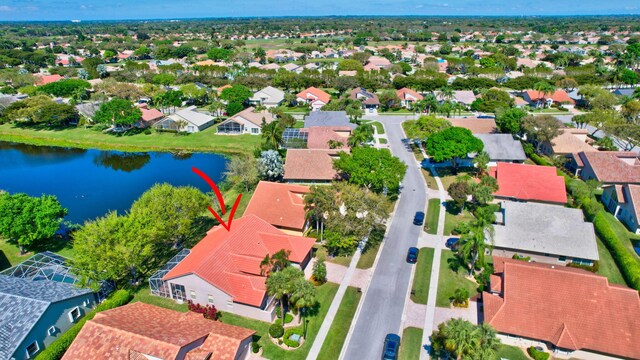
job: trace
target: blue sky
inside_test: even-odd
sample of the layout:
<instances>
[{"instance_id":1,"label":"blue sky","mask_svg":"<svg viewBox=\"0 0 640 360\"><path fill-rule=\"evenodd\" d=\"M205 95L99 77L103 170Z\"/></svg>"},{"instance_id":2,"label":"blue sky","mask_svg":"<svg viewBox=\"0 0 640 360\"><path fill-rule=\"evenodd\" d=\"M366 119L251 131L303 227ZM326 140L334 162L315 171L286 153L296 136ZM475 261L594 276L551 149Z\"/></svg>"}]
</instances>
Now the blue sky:
<instances>
[{"instance_id":1,"label":"blue sky","mask_svg":"<svg viewBox=\"0 0 640 360\"><path fill-rule=\"evenodd\" d=\"M545 1L517 0L347 0L329 0L311 1L287 0L129 0L0 0L0 21L15 20L68 20L72 19L93 20L140 19L210 17L281 16L365 15L567 15L640 14L640 0L567 0Z\"/></svg>"}]
</instances>

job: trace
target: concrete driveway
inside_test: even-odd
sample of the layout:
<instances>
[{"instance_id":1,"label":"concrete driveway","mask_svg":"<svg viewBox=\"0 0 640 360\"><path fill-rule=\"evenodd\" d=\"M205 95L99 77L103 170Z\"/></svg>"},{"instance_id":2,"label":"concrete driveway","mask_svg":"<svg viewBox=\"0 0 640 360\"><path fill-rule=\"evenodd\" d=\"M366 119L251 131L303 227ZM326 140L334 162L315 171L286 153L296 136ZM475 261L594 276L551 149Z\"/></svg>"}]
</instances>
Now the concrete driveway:
<instances>
[{"instance_id":1,"label":"concrete driveway","mask_svg":"<svg viewBox=\"0 0 640 360\"><path fill-rule=\"evenodd\" d=\"M403 184L400 199L381 252L380 257L365 295L352 332L342 358L347 359L376 359L381 357L384 340L387 333L402 334L401 329L402 314L408 294L412 265L406 263L406 254L409 247L417 245L421 227L413 225L412 221L416 211L425 211L427 197L424 181L414 156L408 144L403 141L404 135L400 124L405 117L393 116L368 116L364 118L384 122L391 151L409 166Z\"/></svg>"}]
</instances>

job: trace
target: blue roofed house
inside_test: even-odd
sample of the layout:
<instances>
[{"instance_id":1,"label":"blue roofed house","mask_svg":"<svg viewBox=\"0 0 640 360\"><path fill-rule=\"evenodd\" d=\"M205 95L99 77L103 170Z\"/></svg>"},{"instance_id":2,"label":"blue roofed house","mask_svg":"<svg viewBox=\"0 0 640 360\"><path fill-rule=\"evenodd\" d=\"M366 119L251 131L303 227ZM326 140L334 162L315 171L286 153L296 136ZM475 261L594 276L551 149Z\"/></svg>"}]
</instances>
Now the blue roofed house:
<instances>
[{"instance_id":1,"label":"blue roofed house","mask_svg":"<svg viewBox=\"0 0 640 360\"><path fill-rule=\"evenodd\" d=\"M100 297L90 289L80 288L75 285L76 280L65 265L65 259L55 254L46 252L34 256L20 264L0 272L0 359L11 359L20 360L33 358L88 313L96 304Z\"/></svg>"}]
</instances>

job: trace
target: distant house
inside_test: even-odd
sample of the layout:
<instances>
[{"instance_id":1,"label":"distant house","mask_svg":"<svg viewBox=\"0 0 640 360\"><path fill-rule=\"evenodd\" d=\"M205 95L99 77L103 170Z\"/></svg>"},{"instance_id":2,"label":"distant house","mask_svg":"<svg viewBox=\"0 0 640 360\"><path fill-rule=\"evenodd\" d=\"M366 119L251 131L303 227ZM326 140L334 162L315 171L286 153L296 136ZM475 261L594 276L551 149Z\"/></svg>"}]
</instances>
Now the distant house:
<instances>
[{"instance_id":1,"label":"distant house","mask_svg":"<svg viewBox=\"0 0 640 360\"><path fill-rule=\"evenodd\" d=\"M76 104L75 107L79 114L84 117L91 121L95 115L96 111L100 108L101 104L100 102L84 102L86 103Z\"/></svg>"},{"instance_id":2,"label":"distant house","mask_svg":"<svg viewBox=\"0 0 640 360\"><path fill-rule=\"evenodd\" d=\"M476 97L473 91L465 90L461 90L457 91L454 91L452 101L462 104L466 106L470 106L476 99ZM436 92L436 97L439 102L444 102L442 101L448 100L440 94L441 93Z\"/></svg>"},{"instance_id":3,"label":"distant house","mask_svg":"<svg viewBox=\"0 0 640 360\"><path fill-rule=\"evenodd\" d=\"M306 116L304 122L304 128L308 128L320 126L331 127L349 127L353 129L356 129L356 124L351 123L345 111L315 111Z\"/></svg>"},{"instance_id":4,"label":"distant house","mask_svg":"<svg viewBox=\"0 0 640 360\"><path fill-rule=\"evenodd\" d=\"M615 89L612 93L617 96L623 97L627 96L632 97L634 93L635 89L636 88L617 88L619 89Z\"/></svg>"},{"instance_id":5,"label":"distant house","mask_svg":"<svg viewBox=\"0 0 640 360\"><path fill-rule=\"evenodd\" d=\"M502 341L511 344L517 343L519 347L538 346L551 352L554 358L595 359L640 359L640 344L637 340L640 336L640 299L636 290L609 283L607 278L584 270L546 264L531 263L493 256L494 273L490 277L490 286L482 295L485 322L497 330Z\"/></svg>"},{"instance_id":6,"label":"distant house","mask_svg":"<svg viewBox=\"0 0 640 360\"><path fill-rule=\"evenodd\" d=\"M149 108L147 103L139 103L138 106L142 113L140 121L136 123L136 127L142 128L146 128L151 126L164 117L163 113L157 109Z\"/></svg>"},{"instance_id":7,"label":"distant house","mask_svg":"<svg viewBox=\"0 0 640 360\"><path fill-rule=\"evenodd\" d=\"M38 253L22 263L0 272L0 353L0 359L31 359L57 339L91 310L100 298L92 290L75 286L76 280L66 265L66 259L50 252Z\"/></svg>"},{"instance_id":8,"label":"distant house","mask_svg":"<svg viewBox=\"0 0 640 360\"><path fill-rule=\"evenodd\" d=\"M582 210L555 205L529 202L501 201L501 210L496 215L496 222L494 226L493 245L493 255L510 258L516 254L520 256L529 257L532 261L556 264L565 264L571 262L586 265L592 265L599 257L594 229L592 223L584 221Z\"/></svg>"},{"instance_id":9,"label":"distant house","mask_svg":"<svg viewBox=\"0 0 640 360\"><path fill-rule=\"evenodd\" d=\"M623 184L621 185L611 185L603 187L602 201L609 212L610 212L619 220L627 226L629 230L637 234L640 234L640 185L630 184Z\"/></svg>"},{"instance_id":10,"label":"distant house","mask_svg":"<svg viewBox=\"0 0 640 360\"><path fill-rule=\"evenodd\" d=\"M589 144L590 140L588 137L589 131L586 129L581 129L563 128L561 134L557 136L550 142L543 142L540 146L540 151L549 156L558 155L563 155L565 156L569 154L581 152L595 152L599 151Z\"/></svg>"},{"instance_id":11,"label":"distant house","mask_svg":"<svg viewBox=\"0 0 640 360\"><path fill-rule=\"evenodd\" d=\"M317 111L325 105L329 103L332 97L327 93L321 90L314 87L311 87L302 91L296 95L298 103L302 103L310 105L313 111Z\"/></svg>"},{"instance_id":12,"label":"distant house","mask_svg":"<svg viewBox=\"0 0 640 360\"><path fill-rule=\"evenodd\" d=\"M489 175L496 178L499 189L493 194L496 198L509 200L542 202L562 205L567 203L567 199L564 178L558 175L555 167L521 164L515 164L503 162L498 162L497 165L489 168Z\"/></svg>"},{"instance_id":13,"label":"distant house","mask_svg":"<svg viewBox=\"0 0 640 360\"><path fill-rule=\"evenodd\" d=\"M282 90L269 86L254 93L253 97L249 99L249 102L254 105L261 105L270 108L279 106L284 100L285 93Z\"/></svg>"},{"instance_id":14,"label":"distant house","mask_svg":"<svg viewBox=\"0 0 640 360\"><path fill-rule=\"evenodd\" d=\"M622 184L640 184L640 160L635 152L615 151L598 151L596 152L582 152L575 154L571 154L570 159L566 167L576 175L585 180L594 179L607 185Z\"/></svg>"},{"instance_id":15,"label":"distant house","mask_svg":"<svg viewBox=\"0 0 640 360\"><path fill-rule=\"evenodd\" d=\"M303 67L293 63L289 63L282 66L281 67L281 68L291 72L299 73L302 72L303 68Z\"/></svg>"},{"instance_id":16,"label":"distant house","mask_svg":"<svg viewBox=\"0 0 640 360\"><path fill-rule=\"evenodd\" d=\"M495 166L497 162L510 162L519 163L524 162L527 158L520 141L514 139L511 134L476 134L474 136L480 139L484 145L484 150L488 153L490 160L489 166Z\"/></svg>"},{"instance_id":17,"label":"distant house","mask_svg":"<svg viewBox=\"0 0 640 360\"><path fill-rule=\"evenodd\" d=\"M548 107L553 104L557 105L561 105L565 107L570 108L574 106L575 102L564 90L558 89L552 93L545 93L535 90L528 90L524 92L523 96L524 100L528 102L531 107Z\"/></svg>"},{"instance_id":18,"label":"distant house","mask_svg":"<svg viewBox=\"0 0 640 360\"><path fill-rule=\"evenodd\" d=\"M248 358L254 330L244 328L206 319L201 314L193 312L184 313L140 302L136 302L98 313L92 320L87 321L63 357L64 360L83 360L87 359L102 360L161 359L165 360L202 359L239 360Z\"/></svg>"},{"instance_id":19,"label":"distant house","mask_svg":"<svg viewBox=\"0 0 640 360\"><path fill-rule=\"evenodd\" d=\"M224 121L217 126L217 133L222 134L250 134L257 135L261 134L261 131L263 124L271 123L274 119L272 115L267 111L255 112L254 107L249 107Z\"/></svg>"},{"instance_id":20,"label":"distant house","mask_svg":"<svg viewBox=\"0 0 640 360\"><path fill-rule=\"evenodd\" d=\"M422 95L412 90L405 87L396 91L396 95L400 100L402 107L411 108L412 104L425 98Z\"/></svg>"},{"instance_id":21,"label":"distant house","mask_svg":"<svg viewBox=\"0 0 640 360\"><path fill-rule=\"evenodd\" d=\"M290 235L302 236L308 225L307 212L305 208L304 197L310 191L309 187L300 185L260 181L255 190L243 215L255 215L282 231ZM273 211L276 207L279 211Z\"/></svg>"},{"instance_id":22,"label":"distant house","mask_svg":"<svg viewBox=\"0 0 640 360\"><path fill-rule=\"evenodd\" d=\"M275 299L267 295L265 282L266 278L260 266L266 255L272 255L281 250L290 251L289 260L296 266L304 269L310 260L312 248L315 243L315 239L289 235L271 225L266 221L254 215L247 215L233 221L233 225L229 231L220 225L213 227L201 241L189 251L188 255L178 261L170 261L172 268L164 268L160 274L153 275L150 280L152 294L170 298L177 301L191 301L202 305L213 304L220 310L268 322L272 322L275 317ZM161 275L161 281L156 280Z\"/></svg>"},{"instance_id":23,"label":"distant house","mask_svg":"<svg viewBox=\"0 0 640 360\"><path fill-rule=\"evenodd\" d=\"M212 125L215 117L196 111L196 106L191 106L184 109L180 110L156 123L156 128L161 130L178 131L184 131L189 133L193 133L201 131Z\"/></svg>"},{"instance_id":24,"label":"distant house","mask_svg":"<svg viewBox=\"0 0 640 360\"><path fill-rule=\"evenodd\" d=\"M367 61L367 66L369 67L365 67L365 70L374 70L387 69L391 67L392 63L387 59L383 57L375 56L370 56Z\"/></svg>"},{"instance_id":25,"label":"distant house","mask_svg":"<svg viewBox=\"0 0 640 360\"><path fill-rule=\"evenodd\" d=\"M36 78L35 85L40 86L59 81L64 79L64 77L58 74L48 75L36 74L35 77Z\"/></svg>"},{"instance_id":26,"label":"distant house","mask_svg":"<svg viewBox=\"0 0 640 360\"><path fill-rule=\"evenodd\" d=\"M380 105L379 97L374 93L359 87L354 89L350 92L349 97L352 100L357 100L362 102L362 109L366 111L371 113L376 112Z\"/></svg>"},{"instance_id":27,"label":"distant house","mask_svg":"<svg viewBox=\"0 0 640 360\"><path fill-rule=\"evenodd\" d=\"M333 166L333 161L338 158L338 150L308 149L288 149L285 161L285 167L284 180L288 182L305 183L327 183L337 179L337 172Z\"/></svg>"}]
</instances>

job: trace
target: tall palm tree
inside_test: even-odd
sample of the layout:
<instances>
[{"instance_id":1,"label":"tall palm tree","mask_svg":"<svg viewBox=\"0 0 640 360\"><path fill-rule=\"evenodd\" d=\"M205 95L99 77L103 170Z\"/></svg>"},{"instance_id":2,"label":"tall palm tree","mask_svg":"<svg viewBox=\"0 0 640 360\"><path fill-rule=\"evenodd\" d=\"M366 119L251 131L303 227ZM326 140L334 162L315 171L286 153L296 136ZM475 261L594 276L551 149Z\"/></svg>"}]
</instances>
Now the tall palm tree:
<instances>
[{"instance_id":1,"label":"tall palm tree","mask_svg":"<svg viewBox=\"0 0 640 360\"><path fill-rule=\"evenodd\" d=\"M455 99L454 94L454 90L451 88L447 87L443 87L438 93L439 96L442 101L452 101Z\"/></svg>"},{"instance_id":2,"label":"tall palm tree","mask_svg":"<svg viewBox=\"0 0 640 360\"><path fill-rule=\"evenodd\" d=\"M309 307L313 306L316 302L316 289L314 285L303 277L296 280L293 285L293 290L291 296L291 302L298 310L299 315L302 320L304 325L304 316L305 310ZM305 335L306 337L306 330Z\"/></svg>"},{"instance_id":3,"label":"tall palm tree","mask_svg":"<svg viewBox=\"0 0 640 360\"><path fill-rule=\"evenodd\" d=\"M334 205L334 197L330 187L322 186L312 186L309 193L304 198L306 214L307 217L316 222L316 230L319 234L321 243L323 240L323 234L325 215Z\"/></svg>"},{"instance_id":4,"label":"tall palm tree","mask_svg":"<svg viewBox=\"0 0 640 360\"><path fill-rule=\"evenodd\" d=\"M271 256L267 254L260 264L260 274L263 275L282 270L290 265L289 254L290 256L290 251L282 249Z\"/></svg>"},{"instance_id":5,"label":"tall palm tree","mask_svg":"<svg viewBox=\"0 0 640 360\"><path fill-rule=\"evenodd\" d=\"M541 99L547 94L553 95L554 90L555 92L555 87L547 82L545 81L541 81L536 83L533 85L534 90L538 91L538 95L537 106L541 105L540 104Z\"/></svg>"},{"instance_id":6,"label":"tall palm tree","mask_svg":"<svg viewBox=\"0 0 640 360\"><path fill-rule=\"evenodd\" d=\"M300 270L291 266L289 266L280 271L270 274L266 281L267 294L278 300L281 308L282 320L282 325L285 326L286 305L288 304L288 300L294 289L294 285L300 278L304 279L304 273Z\"/></svg>"},{"instance_id":7,"label":"tall palm tree","mask_svg":"<svg viewBox=\"0 0 640 360\"><path fill-rule=\"evenodd\" d=\"M491 220L481 216L472 222L468 233L461 236L461 244L458 251L463 260L468 263L469 269L469 276L473 275L475 267L478 262L484 266L485 262L485 254L487 249L491 251L491 244L493 243L494 229Z\"/></svg>"},{"instance_id":8,"label":"tall palm tree","mask_svg":"<svg viewBox=\"0 0 640 360\"><path fill-rule=\"evenodd\" d=\"M283 142L283 128L280 126L278 121L272 121L271 123L267 124L262 127L262 137L266 144L270 146L272 149L277 150L279 149Z\"/></svg>"},{"instance_id":9,"label":"tall palm tree","mask_svg":"<svg viewBox=\"0 0 640 360\"><path fill-rule=\"evenodd\" d=\"M456 319L453 319L448 322L446 327L443 328L445 339L445 348L458 359L467 358L472 357L476 351L480 342L479 335L474 326L469 322L460 318Z\"/></svg>"}]
</instances>

